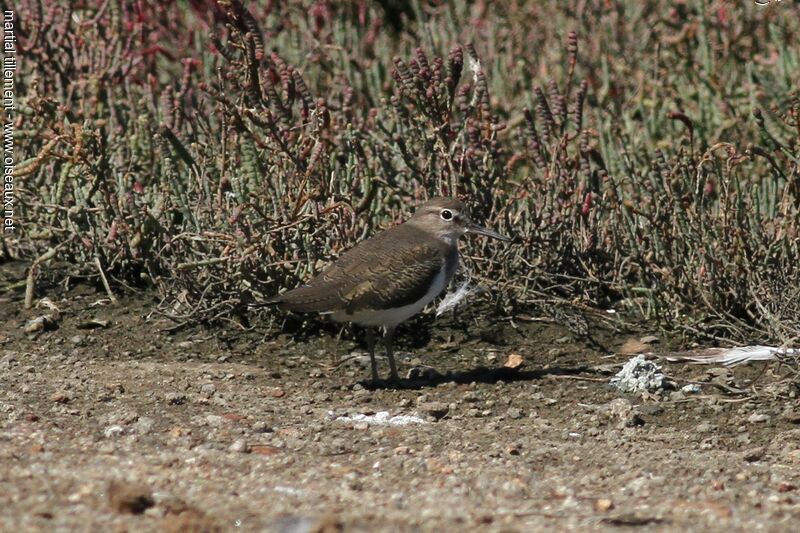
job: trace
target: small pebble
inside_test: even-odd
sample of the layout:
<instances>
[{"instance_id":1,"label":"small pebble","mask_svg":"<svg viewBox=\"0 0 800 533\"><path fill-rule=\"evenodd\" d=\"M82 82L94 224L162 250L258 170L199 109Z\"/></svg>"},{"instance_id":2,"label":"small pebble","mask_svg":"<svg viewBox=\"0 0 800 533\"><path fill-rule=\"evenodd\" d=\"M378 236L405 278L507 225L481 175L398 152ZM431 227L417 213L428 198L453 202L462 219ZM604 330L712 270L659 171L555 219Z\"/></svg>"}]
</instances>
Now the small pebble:
<instances>
[{"instance_id":1,"label":"small pebble","mask_svg":"<svg viewBox=\"0 0 800 533\"><path fill-rule=\"evenodd\" d=\"M684 392L680 391L674 391L670 392L669 397L670 401L677 402L681 401L686 399L686 396Z\"/></svg>"},{"instance_id":2,"label":"small pebble","mask_svg":"<svg viewBox=\"0 0 800 533\"><path fill-rule=\"evenodd\" d=\"M762 413L754 413L748 417L748 422L753 423L760 423L767 422L771 419L770 415Z\"/></svg>"},{"instance_id":3,"label":"small pebble","mask_svg":"<svg viewBox=\"0 0 800 533\"><path fill-rule=\"evenodd\" d=\"M639 406L639 412L643 415L657 416L664 413L664 408L659 404L653 403L651 404L646 404Z\"/></svg>"},{"instance_id":4,"label":"small pebble","mask_svg":"<svg viewBox=\"0 0 800 533\"><path fill-rule=\"evenodd\" d=\"M469 392L465 393L462 399L465 402L472 403L476 403L480 401L481 399L478 394L474 391L467 391Z\"/></svg>"},{"instance_id":5,"label":"small pebble","mask_svg":"<svg viewBox=\"0 0 800 533\"><path fill-rule=\"evenodd\" d=\"M187 399L186 395L181 393L172 392L166 394L164 398L167 404L172 405L181 405L185 403Z\"/></svg>"},{"instance_id":6,"label":"small pebble","mask_svg":"<svg viewBox=\"0 0 800 533\"><path fill-rule=\"evenodd\" d=\"M137 421L131 427L133 432L144 435L149 434L152 430L156 422L151 417L144 417L139 417Z\"/></svg>"},{"instance_id":7,"label":"small pebble","mask_svg":"<svg viewBox=\"0 0 800 533\"><path fill-rule=\"evenodd\" d=\"M523 417L523 415L522 411L518 408L512 407L507 410L507 416L512 419L519 419Z\"/></svg>"},{"instance_id":8,"label":"small pebble","mask_svg":"<svg viewBox=\"0 0 800 533\"><path fill-rule=\"evenodd\" d=\"M106 438L112 438L117 437L124 434L124 427L117 425L112 425L104 429L103 433Z\"/></svg>"},{"instance_id":9,"label":"small pebble","mask_svg":"<svg viewBox=\"0 0 800 533\"><path fill-rule=\"evenodd\" d=\"M232 452L239 453L250 453L250 447L247 442L243 439L237 439L232 443L228 449Z\"/></svg>"},{"instance_id":10,"label":"small pebble","mask_svg":"<svg viewBox=\"0 0 800 533\"><path fill-rule=\"evenodd\" d=\"M596 501L594 506L596 511L601 512L606 512L614 508L613 501L607 498L601 498Z\"/></svg>"},{"instance_id":11,"label":"small pebble","mask_svg":"<svg viewBox=\"0 0 800 533\"><path fill-rule=\"evenodd\" d=\"M211 427L221 427L225 420L222 416L210 414L205 417L206 423Z\"/></svg>"},{"instance_id":12,"label":"small pebble","mask_svg":"<svg viewBox=\"0 0 800 533\"><path fill-rule=\"evenodd\" d=\"M783 413L783 418L788 422L794 424L800 424L800 410L791 410Z\"/></svg>"},{"instance_id":13,"label":"small pebble","mask_svg":"<svg viewBox=\"0 0 800 533\"><path fill-rule=\"evenodd\" d=\"M699 433L706 433L714 431L716 428L714 425L707 421L703 421L705 422L702 422L696 426L695 431Z\"/></svg>"},{"instance_id":14,"label":"small pebble","mask_svg":"<svg viewBox=\"0 0 800 533\"><path fill-rule=\"evenodd\" d=\"M273 431L271 427L267 423L263 421L256 421L252 426L252 431L255 433L267 433Z\"/></svg>"},{"instance_id":15,"label":"small pebble","mask_svg":"<svg viewBox=\"0 0 800 533\"><path fill-rule=\"evenodd\" d=\"M447 404L440 402L425 402L417 406L421 411L437 420L441 419L447 414L449 410L449 406Z\"/></svg>"},{"instance_id":16,"label":"small pebble","mask_svg":"<svg viewBox=\"0 0 800 533\"><path fill-rule=\"evenodd\" d=\"M55 403L68 403L72 399L70 394L65 391L57 391L50 396L50 400Z\"/></svg>"},{"instance_id":17,"label":"small pebble","mask_svg":"<svg viewBox=\"0 0 800 533\"><path fill-rule=\"evenodd\" d=\"M120 513L137 514L141 514L155 504L150 490L145 486L133 483L113 481L109 484L107 492L110 506L115 511Z\"/></svg>"},{"instance_id":18,"label":"small pebble","mask_svg":"<svg viewBox=\"0 0 800 533\"><path fill-rule=\"evenodd\" d=\"M514 455L515 456L520 455L521 451L521 445L517 443L512 443L506 447L506 453L510 455Z\"/></svg>"},{"instance_id":19,"label":"small pebble","mask_svg":"<svg viewBox=\"0 0 800 533\"><path fill-rule=\"evenodd\" d=\"M766 448L762 446L763 447L758 447L747 451L743 454L743 458L748 462L755 462L761 460L764 456L766 452Z\"/></svg>"}]
</instances>

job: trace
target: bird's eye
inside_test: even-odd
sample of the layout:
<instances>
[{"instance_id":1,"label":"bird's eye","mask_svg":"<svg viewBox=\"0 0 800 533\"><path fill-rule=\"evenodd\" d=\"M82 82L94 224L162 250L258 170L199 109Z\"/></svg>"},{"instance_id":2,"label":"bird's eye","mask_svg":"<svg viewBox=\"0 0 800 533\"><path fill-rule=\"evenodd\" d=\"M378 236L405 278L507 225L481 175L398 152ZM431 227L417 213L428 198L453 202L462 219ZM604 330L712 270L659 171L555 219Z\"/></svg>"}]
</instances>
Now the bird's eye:
<instances>
[{"instance_id":1,"label":"bird's eye","mask_svg":"<svg viewBox=\"0 0 800 533\"><path fill-rule=\"evenodd\" d=\"M446 221L448 221L452 219L453 218L453 214L451 210L447 209L443 209L440 214L441 218Z\"/></svg>"}]
</instances>

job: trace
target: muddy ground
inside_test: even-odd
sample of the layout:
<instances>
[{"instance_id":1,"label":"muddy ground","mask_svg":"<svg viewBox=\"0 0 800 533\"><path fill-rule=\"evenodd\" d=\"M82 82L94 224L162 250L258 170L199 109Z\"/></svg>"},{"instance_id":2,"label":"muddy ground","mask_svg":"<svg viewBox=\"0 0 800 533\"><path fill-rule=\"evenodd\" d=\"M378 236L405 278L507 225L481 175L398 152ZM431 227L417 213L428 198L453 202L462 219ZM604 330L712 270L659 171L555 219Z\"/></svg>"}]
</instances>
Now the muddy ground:
<instances>
[{"instance_id":1,"label":"muddy ground","mask_svg":"<svg viewBox=\"0 0 800 533\"><path fill-rule=\"evenodd\" d=\"M608 386L609 377L630 355L611 355L627 340L645 335L598 329L592 342L576 338L565 327L545 321L489 319L468 313L436 320L424 317L409 324L398 335L401 368L422 377L406 381L403 388L368 388L361 381L368 373L362 345L327 331L302 341L290 335L274 338L258 325L250 331L227 328L164 331L173 324L153 314L152 297L128 295L112 306L101 292L81 287L51 298L61 314L48 331L25 334L27 320L52 312L42 308L23 312L20 290L2 292L3 328L0 332L0 531L270 531L292 533L319 531L535 531L539 530L796 531L800 522L800 407L798 381L791 368L760 364L728 370L661 362L679 389L692 381L700 385L697 393L666 390L647 395L623 395ZM502 367L513 353L522 356L525 365L516 369Z\"/></svg>"}]
</instances>

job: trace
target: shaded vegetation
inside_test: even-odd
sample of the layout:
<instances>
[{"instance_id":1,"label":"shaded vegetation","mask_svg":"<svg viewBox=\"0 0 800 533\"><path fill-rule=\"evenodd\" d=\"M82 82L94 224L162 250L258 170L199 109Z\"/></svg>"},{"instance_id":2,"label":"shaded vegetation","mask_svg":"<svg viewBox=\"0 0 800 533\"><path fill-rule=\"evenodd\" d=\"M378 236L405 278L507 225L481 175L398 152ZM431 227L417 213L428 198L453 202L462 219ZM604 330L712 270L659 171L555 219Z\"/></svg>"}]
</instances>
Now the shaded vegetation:
<instances>
[{"instance_id":1,"label":"shaded vegetation","mask_svg":"<svg viewBox=\"0 0 800 533\"><path fill-rule=\"evenodd\" d=\"M763 7L746 3L581 0L492 4L481 2L253 2L197 0L178 2L50 2L20 0L19 42L25 58L18 76L16 143L26 156L16 169L22 232L1 236L4 256L31 261L51 251L30 279L106 273L112 283L157 288L164 297L163 309L181 320L227 319L249 303L301 282L324 265L327 259L374 231L405 218L413 204L432 194L461 195L470 203L475 219L517 238L512 245L474 240L468 248L470 274L492 289L496 303L510 313L551 308L553 302L621 310L710 337L788 342L800 332L800 123L798 5L785 2Z\"/></svg>"}]
</instances>

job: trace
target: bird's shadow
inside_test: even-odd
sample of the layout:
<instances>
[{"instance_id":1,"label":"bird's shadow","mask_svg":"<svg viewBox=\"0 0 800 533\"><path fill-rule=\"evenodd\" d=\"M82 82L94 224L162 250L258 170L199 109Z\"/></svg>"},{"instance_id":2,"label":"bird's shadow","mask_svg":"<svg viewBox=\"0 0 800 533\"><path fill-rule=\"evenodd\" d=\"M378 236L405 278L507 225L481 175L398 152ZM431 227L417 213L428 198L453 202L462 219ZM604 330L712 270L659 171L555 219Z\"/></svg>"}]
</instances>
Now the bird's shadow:
<instances>
[{"instance_id":1,"label":"bird's shadow","mask_svg":"<svg viewBox=\"0 0 800 533\"><path fill-rule=\"evenodd\" d=\"M572 376L586 373L593 374L598 374L597 370L585 365L574 367L552 367L544 369L532 370L515 369L507 367L498 367L492 368L481 366L465 371L436 374L428 377L414 378L402 378L396 381L382 380L377 382L370 380L358 382L367 390L419 390L427 388L433 388L445 383L465 384L474 383L494 384L500 381L509 382L538 380L550 376Z\"/></svg>"}]
</instances>

